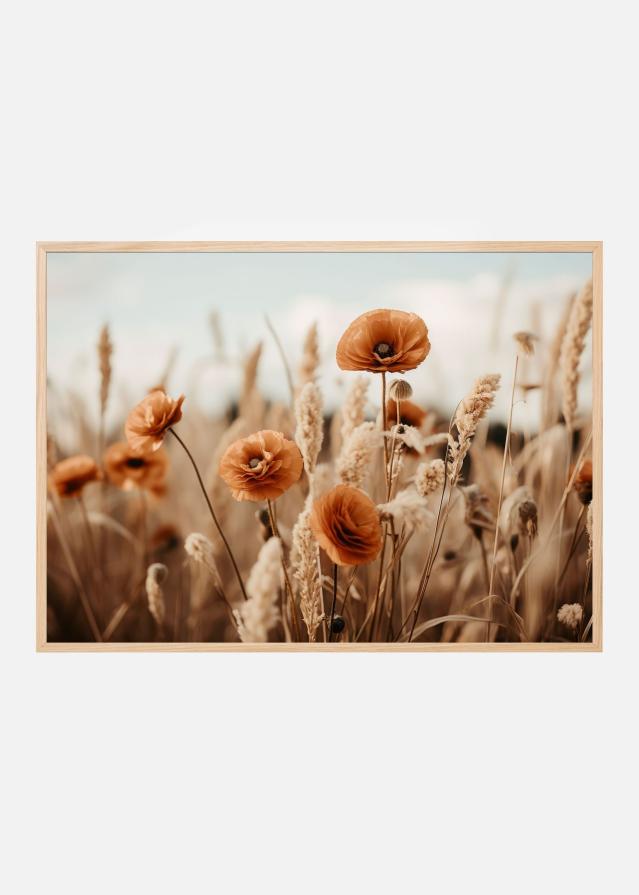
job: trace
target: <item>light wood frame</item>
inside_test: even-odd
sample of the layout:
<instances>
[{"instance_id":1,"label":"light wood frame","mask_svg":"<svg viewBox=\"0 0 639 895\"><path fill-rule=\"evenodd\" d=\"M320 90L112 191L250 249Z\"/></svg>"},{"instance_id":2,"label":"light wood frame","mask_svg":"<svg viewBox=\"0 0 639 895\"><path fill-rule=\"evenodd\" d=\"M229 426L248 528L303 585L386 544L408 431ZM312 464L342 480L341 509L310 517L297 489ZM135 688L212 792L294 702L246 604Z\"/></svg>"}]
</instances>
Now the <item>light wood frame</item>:
<instances>
[{"instance_id":1,"label":"light wood frame","mask_svg":"<svg viewBox=\"0 0 639 895\"><path fill-rule=\"evenodd\" d=\"M42 242L37 244L37 387L36 410L37 452L36 475L36 650L50 652L87 651L96 652L140 651L187 652L219 651L292 652L364 651L373 652L443 652L454 651L477 652L601 652L603 647L602 565L603 453L603 382L602 359L603 301L603 244L599 241L535 241L449 242L393 241L369 242L343 241L237 242ZM533 253L540 252L576 252L592 254L593 292L594 304L592 332L593 370L593 565L592 569L593 607L593 638L591 643L342 643L269 643L265 644L215 643L70 643L48 642L46 629L47 609L46 601L47 531L46 507L47 493L46 432L47 322L47 256L49 252L89 253L112 252L361 252Z\"/></svg>"}]
</instances>

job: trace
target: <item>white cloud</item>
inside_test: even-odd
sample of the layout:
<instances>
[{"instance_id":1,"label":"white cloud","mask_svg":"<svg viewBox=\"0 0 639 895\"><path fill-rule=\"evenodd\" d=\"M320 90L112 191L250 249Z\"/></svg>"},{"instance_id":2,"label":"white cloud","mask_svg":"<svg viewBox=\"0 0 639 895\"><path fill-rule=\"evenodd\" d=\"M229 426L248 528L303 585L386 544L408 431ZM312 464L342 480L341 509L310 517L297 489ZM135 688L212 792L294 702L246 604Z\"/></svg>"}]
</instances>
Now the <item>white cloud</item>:
<instances>
[{"instance_id":1,"label":"white cloud","mask_svg":"<svg viewBox=\"0 0 639 895\"><path fill-rule=\"evenodd\" d=\"M297 367L305 333L313 322L318 322L322 356L321 379L328 409L336 405L351 374L340 372L335 364L334 347L344 329L356 316L372 307L394 307L419 313L428 325L433 349L421 368L408 374L418 401L449 412L481 373L499 372L509 383L514 354L511 333L521 329L536 331L540 337L538 361L542 360L569 293L581 285L582 276L566 273L513 280L503 296L503 272L485 271L466 277L413 277L387 279L360 289L355 286L346 298L327 290L316 293L288 288L278 293L276 283L271 282L261 301L257 283L246 286L250 300L224 300L225 289L212 290L200 280L161 277L130 267L110 271L102 258L93 283L81 258L76 279L67 267L49 297L49 372L58 386L76 388L92 402L99 389L94 348L100 324L107 318L112 327L116 353L114 358L115 394L124 394L123 401L136 399L157 380L173 347L179 350L172 386L177 391L190 391L189 400L200 403L206 410L219 411L238 394L241 377L240 355L261 339L265 345L260 370L260 385L268 397L286 401L289 396L280 358L264 322L265 311L275 326L293 368ZM214 303L219 310L229 350L237 363L213 367L211 362L213 347L208 315ZM589 405L588 355L586 359L581 401ZM523 371L528 380L537 376L535 357ZM507 387L494 413L503 416ZM535 414L534 398L528 408L517 407L517 413ZM125 410L123 406L113 402L113 420ZM76 301L83 294L84 304Z\"/></svg>"}]
</instances>

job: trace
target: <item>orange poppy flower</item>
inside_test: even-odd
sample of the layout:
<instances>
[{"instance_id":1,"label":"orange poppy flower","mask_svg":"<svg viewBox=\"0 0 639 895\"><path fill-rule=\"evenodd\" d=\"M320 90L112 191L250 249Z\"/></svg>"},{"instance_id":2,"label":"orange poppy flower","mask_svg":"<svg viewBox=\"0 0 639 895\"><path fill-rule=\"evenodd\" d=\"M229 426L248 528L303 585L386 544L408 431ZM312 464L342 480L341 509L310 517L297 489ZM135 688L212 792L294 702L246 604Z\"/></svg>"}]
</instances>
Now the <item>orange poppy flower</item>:
<instances>
[{"instance_id":1,"label":"orange poppy flower","mask_svg":"<svg viewBox=\"0 0 639 895\"><path fill-rule=\"evenodd\" d=\"M365 564L375 559L381 550L382 542L382 531L378 510L370 498L362 491L351 486L340 484L314 502L310 519L310 525L316 539L332 561L340 566Z\"/></svg>"},{"instance_id":2,"label":"orange poppy flower","mask_svg":"<svg viewBox=\"0 0 639 895\"><path fill-rule=\"evenodd\" d=\"M51 489L61 497L79 496L86 484L100 480L102 475L96 463L91 457L84 455L75 455L57 463L52 470L49 477L49 484Z\"/></svg>"},{"instance_id":3,"label":"orange poppy flower","mask_svg":"<svg viewBox=\"0 0 639 895\"><path fill-rule=\"evenodd\" d=\"M404 400L400 402L400 423L406 426L411 426L420 429L428 414L425 410L418 405L408 400ZM397 404L395 400L390 399L386 403L386 415L389 426L395 425L397 421Z\"/></svg>"},{"instance_id":4,"label":"orange poppy flower","mask_svg":"<svg viewBox=\"0 0 639 895\"><path fill-rule=\"evenodd\" d=\"M353 321L341 337L337 346L336 355L337 364L342 370L378 372L403 372L414 369L423 362L430 350L427 327L422 319L416 314L396 310L380 309L364 313Z\"/></svg>"},{"instance_id":5,"label":"orange poppy flower","mask_svg":"<svg viewBox=\"0 0 639 895\"><path fill-rule=\"evenodd\" d=\"M592 472L592 461L588 459L583 461L575 477L573 485L575 491L582 504L587 505L591 503L593 495Z\"/></svg>"},{"instance_id":6,"label":"orange poppy flower","mask_svg":"<svg viewBox=\"0 0 639 895\"><path fill-rule=\"evenodd\" d=\"M182 417L181 408L186 396L182 395L176 400L172 399L162 389L156 389L149 393L128 415L125 426L125 435L132 451L143 453L159 449L169 428L178 422Z\"/></svg>"},{"instance_id":7,"label":"orange poppy flower","mask_svg":"<svg viewBox=\"0 0 639 895\"><path fill-rule=\"evenodd\" d=\"M168 456L163 449L143 454L131 450L127 442L118 442L110 446L106 451L104 457L104 467L109 480L116 486L125 490L136 488L147 490L157 496L161 496L165 491L165 482L168 465Z\"/></svg>"},{"instance_id":8,"label":"orange poppy flower","mask_svg":"<svg viewBox=\"0 0 639 895\"><path fill-rule=\"evenodd\" d=\"M237 501L248 500L255 501L276 499L298 481L302 474L303 462L300 450L294 442L286 439L282 433L269 430L262 430L246 438L240 439L229 446L220 461L219 474L230 488L233 496Z\"/></svg>"}]
</instances>

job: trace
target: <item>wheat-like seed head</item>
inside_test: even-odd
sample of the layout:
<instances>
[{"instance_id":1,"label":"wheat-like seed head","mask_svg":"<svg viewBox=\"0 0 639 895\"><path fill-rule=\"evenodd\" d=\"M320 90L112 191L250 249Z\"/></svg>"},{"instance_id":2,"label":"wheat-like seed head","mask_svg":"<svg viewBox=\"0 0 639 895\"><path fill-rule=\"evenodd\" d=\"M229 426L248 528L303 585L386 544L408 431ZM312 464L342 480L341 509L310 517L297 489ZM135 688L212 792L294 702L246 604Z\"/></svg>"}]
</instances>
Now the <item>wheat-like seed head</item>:
<instances>
[{"instance_id":1,"label":"wheat-like seed head","mask_svg":"<svg viewBox=\"0 0 639 895\"><path fill-rule=\"evenodd\" d=\"M318 568L319 570L318 546L310 527L311 501L310 496L304 509L300 514L293 529L292 540L293 548L292 552L293 572L294 577L297 582L302 616L307 629L310 642L314 642L316 638L316 633L323 617L323 612L321 604L321 593Z\"/></svg>"},{"instance_id":2,"label":"wheat-like seed head","mask_svg":"<svg viewBox=\"0 0 639 895\"><path fill-rule=\"evenodd\" d=\"M558 413L558 403L556 377L560 361L562 345L576 295L572 294L565 304L560 319L548 349L545 370L543 376L542 398L543 404L543 429L548 429L556 422Z\"/></svg>"},{"instance_id":3,"label":"wheat-like seed head","mask_svg":"<svg viewBox=\"0 0 639 895\"><path fill-rule=\"evenodd\" d=\"M537 505L530 491L527 486L521 486L516 489L503 500L499 517L499 527L507 544L514 535L521 535L535 537L537 533L538 521L538 514Z\"/></svg>"},{"instance_id":4,"label":"wheat-like seed head","mask_svg":"<svg viewBox=\"0 0 639 895\"><path fill-rule=\"evenodd\" d=\"M465 512L464 521L473 531L478 537L481 533L482 529L492 527L493 523L493 519L488 507L488 498L477 483L472 484L461 488L465 506Z\"/></svg>"},{"instance_id":5,"label":"wheat-like seed head","mask_svg":"<svg viewBox=\"0 0 639 895\"><path fill-rule=\"evenodd\" d=\"M592 318L593 298L592 281L588 281L579 293L572 305L569 319L562 345L560 363L562 378L562 410L567 427L572 430L575 422L577 406L577 392L580 375L579 370L580 361L585 345L586 336L590 328Z\"/></svg>"},{"instance_id":6,"label":"wheat-like seed head","mask_svg":"<svg viewBox=\"0 0 639 895\"><path fill-rule=\"evenodd\" d=\"M404 528L405 532L409 533L425 527L433 521L433 516L424 497L412 487L400 491L394 499L377 507L382 519L392 519L397 532Z\"/></svg>"},{"instance_id":7,"label":"wheat-like seed head","mask_svg":"<svg viewBox=\"0 0 639 895\"><path fill-rule=\"evenodd\" d=\"M382 434L374 422L364 422L353 430L344 443L336 464L337 472L342 482L357 488L361 487L369 468L373 451L382 444Z\"/></svg>"},{"instance_id":8,"label":"wheat-like seed head","mask_svg":"<svg viewBox=\"0 0 639 895\"><path fill-rule=\"evenodd\" d=\"M282 551L280 539L273 537L263 544L246 583L246 590L249 597L234 613L240 638L244 642L267 642L269 632L277 623L279 619L278 600L279 590L282 585Z\"/></svg>"},{"instance_id":9,"label":"wheat-like seed head","mask_svg":"<svg viewBox=\"0 0 639 895\"><path fill-rule=\"evenodd\" d=\"M258 342L254 349L248 354L244 361L244 374L242 382L242 390L239 403L240 409L240 415L249 419L260 415L263 409L263 404L261 396L257 387L257 374L259 367L262 354L262 343Z\"/></svg>"},{"instance_id":10,"label":"wheat-like seed head","mask_svg":"<svg viewBox=\"0 0 639 895\"><path fill-rule=\"evenodd\" d=\"M420 464L417 469L415 476L414 484L417 491L422 497L426 497L433 493L443 486L445 477L445 465L443 460L436 459L431 461Z\"/></svg>"},{"instance_id":11,"label":"wheat-like seed head","mask_svg":"<svg viewBox=\"0 0 639 895\"><path fill-rule=\"evenodd\" d=\"M444 432L440 432L424 437L423 444L424 449L428 449L434 447L448 444L448 434Z\"/></svg>"},{"instance_id":12,"label":"wheat-like seed head","mask_svg":"<svg viewBox=\"0 0 639 895\"><path fill-rule=\"evenodd\" d=\"M311 484L311 494L313 499L317 499L330 490L335 484L335 471L332 463L320 463L316 465Z\"/></svg>"},{"instance_id":13,"label":"wheat-like seed head","mask_svg":"<svg viewBox=\"0 0 639 895\"><path fill-rule=\"evenodd\" d=\"M393 425L390 430L390 439L391 443L398 443L419 454L423 454L425 449L424 438L420 432L416 427L403 424Z\"/></svg>"},{"instance_id":14,"label":"wheat-like seed head","mask_svg":"<svg viewBox=\"0 0 639 895\"><path fill-rule=\"evenodd\" d=\"M113 345L110 336L109 328L106 324L101 328L98 344L98 353L100 376L100 413L104 415L108 401L112 375L112 370L111 359L113 351Z\"/></svg>"},{"instance_id":15,"label":"wheat-like seed head","mask_svg":"<svg viewBox=\"0 0 639 895\"><path fill-rule=\"evenodd\" d=\"M217 588L222 589L221 580L215 558L215 551L212 542L203 534L195 532L188 535L185 541L184 545L186 553L197 563L206 568L213 580Z\"/></svg>"},{"instance_id":16,"label":"wheat-like seed head","mask_svg":"<svg viewBox=\"0 0 639 895\"><path fill-rule=\"evenodd\" d=\"M168 576L168 569L164 564L158 563L154 563L148 566L145 584L149 611L159 627L163 625L165 618L165 604L163 591L161 586Z\"/></svg>"},{"instance_id":17,"label":"wheat-like seed head","mask_svg":"<svg viewBox=\"0 0 639 895\"><path fill-rule=\"evenodd\" d=\"M583 609L581 605L577 603L571 604L563 604L557 612L557 620L572 630L576 630L582 620L583 614Z\"/></svg>"},{"instance_id":18,"label":"wheat-like seed head","mask_svg":"<svg viewBox=\"0 0 639 895\"><path fill-rule=\"evenodd\" d=\"M369 381L365 376L358 376L354 378L348 391L341 409L341 434L342 444L344 444L354 430L364 422L367 396Z\"/></svg>"},{"instance_id":19,"label":"wheat-like seed head","mask_svg":"<svg viewBox=\"0 0 639 895\"><path fill-rule=\"evenodd\" d=\"M302 455L305 469L309 478L313 475L316 465L323 438L323 403L321 391L315 383L309 381L303 387L295 403L295 415L297 424L295 438Z\"/></svg>"},{"instance_id":20,"label":"wheat-like seed head","mask_svg":"<svg viewBox=\"0 0 639 895\"><path fill-rule=\"evenodd\" d=\"M535 348L535 343L539 338L535 335L526 331L519 331L514 333L513 337L517 344L518 349L523 355L530 356L534 354Z\"/></svg>"},{"instance_id":21,"label":"wheat-like seed head","mask_svg":"<svg viewBox=\"0 0 639 895\"><path fill-rule=\"evenodd\" d=\"M314 322L307 331L304 342L302 356L299 368L299 386L302 387L307 383L315 382L317 371L320 361L317 323Z\"/></svg>"},{"instance_id":22,"label":"wheat-like seed head","mask_svg":"<svg viewBox=\"0 0 639 895\"><path fill-rule=\"evenodd\" d=\"M500 384L500 374L488 374L477 379L472 390L460 403L456 411L454 422L457 432L457 438L450 437L448 455L448 473L451 484L455 484L459 477L464 459L468 452L480 421L487 413L494 404L495 396Z\"/></svg>"}]
</instances>

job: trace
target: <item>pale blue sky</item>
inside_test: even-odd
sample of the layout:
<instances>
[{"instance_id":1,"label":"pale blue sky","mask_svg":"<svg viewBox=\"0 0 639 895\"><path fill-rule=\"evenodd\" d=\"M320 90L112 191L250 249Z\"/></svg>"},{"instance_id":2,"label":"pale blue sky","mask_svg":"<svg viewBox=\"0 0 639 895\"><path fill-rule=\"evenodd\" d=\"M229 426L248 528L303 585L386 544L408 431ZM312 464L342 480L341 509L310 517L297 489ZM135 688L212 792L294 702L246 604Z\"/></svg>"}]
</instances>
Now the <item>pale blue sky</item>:
<instances>
[{"instance_id":1,"label":"pale blue sky","mask_svg":"<svg viewBox=\"0 0 639 895\"><path fill-rule=\"evenodd\" d=\"M119 415L128 400L138 400L157 380L173 345L179 351L171 388L215 411L235 395L240 376L238 367L206 371L213 344L208 319L212 309L219 311L230 357L237 358L259 340L265 342L260 385L269 396L286 399L286 384L263 319L266 312L276 327L295 366L305 331L312 320L318 319L323 358L322 381L329 405L338 401L345 377L334 364L334 346L342 330L356 315L374 307L395 307L418 312L430 327L432 354L412 378L423 400L445 408L455 403L477 375L487 372L508 372L511 352L510 334L517 329L541 329L541 339L549 338L566 296L591 276L591 255L583 253L50 253L47 262L48 310L48 363L50 379L60 388L72 387L91 400L98 388L94 346L102 323L109 322L115 345L114 372L117 389L111 412ZM496 315L501 286L508 273L512 279L506 303Z\"/></svg>"}]
</instances>

